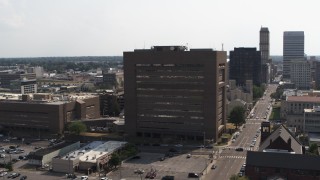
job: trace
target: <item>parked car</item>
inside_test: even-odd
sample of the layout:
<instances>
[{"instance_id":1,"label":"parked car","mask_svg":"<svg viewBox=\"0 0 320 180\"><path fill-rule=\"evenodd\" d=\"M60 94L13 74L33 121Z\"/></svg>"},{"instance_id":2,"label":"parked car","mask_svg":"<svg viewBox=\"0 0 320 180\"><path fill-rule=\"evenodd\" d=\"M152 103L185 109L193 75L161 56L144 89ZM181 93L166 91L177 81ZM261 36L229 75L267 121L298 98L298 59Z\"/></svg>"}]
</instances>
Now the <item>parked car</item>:
<instances>
[{"instance_id":1,"label":"parked car","mask_svg":"<svg viewBox=\"0 0 320 180\"><path fill-rule=\"evenodd\" d=\"M88 176L81 176L81 180L88 180Z\"/></svg>"},{"instance_id":2,"label":"parked car","mask_svg":"<svg viewBox=\"0 0 320 180\"><path fill-rule=\"evenodd\" d=\"M166 176L162 177L162 179L160 180L174 180L174 176Z\"/></svg>"},{"instance_id":3,"label":"parked car","mask_svg":"<svg viewBox=\"0 0 320 180\"><path fill-rule=\"evenodd\" d=\"M101 180L109 180L108 177L103 177L101 178L99 179Z\"/></svg>"},{"instance_id":4,"label":"parked car","mask_svg":"<svg viewBox=\"0 0 320 180\"><path fill-rule=\"evenodd\" d=\"M240 147L239 147L234 150L238 151L243 151L244 149Z\"/></svg>"},{"instance_id":5,"label":"parked car","mask_svg":"<svg viewBox=\"0 0 320 180\"><path fill-rule=\"evenodd\" d=\"M27 178L27 176L23 176L19 179L22 180L26 180Z\"/></svg>"},{"instance_id":6,"label":"parked car","mask_svg":"<svg viewBox=\"0 0 320 180\"><path fill-rule=\"evenodd\" d=\"M211 168L212 169L216 169L218 167L216 165L212 165Z\"/></svg>"},{"instance_id":7,"label":"parked car","mask_svg":"<svg viewBox=\"0 0 320 180\"><path fill-rule=\"evenodd\" d=\"M6 176L8 173L6 172L2 172L0 175L0 177Z\"/></svg>"},{"instance_id":8,"label":"parked car","mask_svg":"<svg viewBox=\"0 0 320 180\"><path fill-rule=\"evenodd\" d=\"M200 176L196 173L189 173L188 176L190 178L198 178Z\"/></svg>"}]
</instances>

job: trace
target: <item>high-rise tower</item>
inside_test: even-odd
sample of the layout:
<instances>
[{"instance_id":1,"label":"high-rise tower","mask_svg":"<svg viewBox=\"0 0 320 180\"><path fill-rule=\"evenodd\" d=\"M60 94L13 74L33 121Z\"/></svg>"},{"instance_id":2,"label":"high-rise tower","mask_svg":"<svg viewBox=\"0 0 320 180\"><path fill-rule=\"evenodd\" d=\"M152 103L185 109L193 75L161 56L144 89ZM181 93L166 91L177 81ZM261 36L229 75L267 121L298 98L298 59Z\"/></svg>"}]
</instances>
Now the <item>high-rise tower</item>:
<instances>
[{"instance_id":1,"label":"high-rise tower","mask_svg":"<svg viewBox=\"0 0 320 180\"><path fill-rule=\"evenodd\" d=\"M302 60L304 59L304 32L302 31L286 31L284 32L283 41L283 78L288 79L290 79L290 66L291 61Z\"/></svg>"},{"instance_id":2,"label":"high-rise tower","mask_svg":"<svg viewBox=\"0 0 320 180\"><path fill-rule=\"evenodd\" d=\"M261 27L260 32L260 40L259 47L260 45L261 58L262 64L264 64L268 63L268 62L270 55L270 50L269 35L269 31L267 27Z\"/></svg>"}]
</instances>

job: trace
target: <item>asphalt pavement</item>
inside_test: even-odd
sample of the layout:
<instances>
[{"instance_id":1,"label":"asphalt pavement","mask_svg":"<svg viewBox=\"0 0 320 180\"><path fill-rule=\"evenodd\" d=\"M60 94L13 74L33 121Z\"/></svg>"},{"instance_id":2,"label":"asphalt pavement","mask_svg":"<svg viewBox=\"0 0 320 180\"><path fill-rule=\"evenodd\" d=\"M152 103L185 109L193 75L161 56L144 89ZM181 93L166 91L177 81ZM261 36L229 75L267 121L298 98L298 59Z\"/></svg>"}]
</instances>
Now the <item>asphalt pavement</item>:
<instances>
[{"instance_id":1,"label":"asphalt pavement","mask_svg":"<svg viewBox=\"0 0 320 180\"><path fill-rule=\"evenodd\" d=\"M248 150L257 151L259 146L260 140L260 136L259 129L262 121L267 121L271 113L272 108L268 109L272 100L270 97L270 94L276 91L277 85L271 84L266 88L266 93L256 104L252 111L247 118L245 126L240 127L241 131L242 131L236 139L235 142L231 143L228 147L220 148L218 158L216 164L217 168L215 170L211 170L203 179L208 180L216 179L223 180L227 180L234 174L238 174L242 166L246 160L246 154ZM236 151L237 148L243 148L243 151ZM256 137L256 141L253 147L252 145L255 137ZM252 112L254 115L252 116ZM258 137L255 136L259 135Z\"/></svg>"}]
</instances>

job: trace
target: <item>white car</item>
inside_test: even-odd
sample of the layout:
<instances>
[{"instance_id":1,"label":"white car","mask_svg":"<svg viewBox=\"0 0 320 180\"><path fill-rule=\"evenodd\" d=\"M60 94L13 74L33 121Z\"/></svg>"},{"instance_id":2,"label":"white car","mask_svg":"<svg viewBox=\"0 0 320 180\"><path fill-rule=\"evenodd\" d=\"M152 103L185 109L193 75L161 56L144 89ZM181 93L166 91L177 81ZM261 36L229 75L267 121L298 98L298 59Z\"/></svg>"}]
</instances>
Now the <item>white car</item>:
<instances>
[{"instance_id":1,"label":"white car","mask_svg":"<svg viewBox=\"0 0 320 180\"><path fill-rule=\"evenodd\" d=\"M99 180L112 180L107 177L103 177Z\"/></svg>"},{"instance_id":2,"label":"white car","mask_svg":"<svg viewBox=\"0 0 320 180\"><path fill-rule=\"evenodd\" d=\"M2 172L0 175L0 177L6 176L7 174L7 172Z\"/></svg>"},{"instance_id":3,"label":"white car","mask_svg":"<svg viewBox=\"0 0 320 180\"><path fill-rule=\"evenodd\" d=\"M88 176L81 176L81 180L88 180Z\"/></svg>"}]
</instances>

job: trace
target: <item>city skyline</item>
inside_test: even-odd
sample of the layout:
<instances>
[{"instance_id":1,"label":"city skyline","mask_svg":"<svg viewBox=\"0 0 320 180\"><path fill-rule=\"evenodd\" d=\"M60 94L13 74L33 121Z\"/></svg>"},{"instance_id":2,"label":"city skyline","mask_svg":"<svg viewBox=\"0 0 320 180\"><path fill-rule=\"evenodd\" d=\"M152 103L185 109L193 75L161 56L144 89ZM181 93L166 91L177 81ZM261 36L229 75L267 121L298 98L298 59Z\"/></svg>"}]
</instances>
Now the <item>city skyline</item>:
<instances>
[{"instance_id":1,"label":"city skyline","mask_svg":"<svg viewBox=\"0 0 320 180\"><path fill-rule=\"evenodd\" d=\"M316 1L310 0L307 4L297 0L291 1L287 0L279 2L274 0L270 1L262 6L261 2L251 0L235 1L229 0L225 1L219 0L212 1L206 0L201 1L183 0L170 1L165 0L160 3L143 0L134 1L122 0L111 0L107 1L97 0L93 1L83 0L58 1L20 0L14 1L0 0L0 57L32 57L55 56L121 56L123 51L131 51L135 49L141 49L159 45L186 45L190 48L212 48L216 50L221 50L223 45L225 51L229 51L236 47L259 47L259 31L261 26L268 27L270 34L270 55L282 55L282 37L284 31L305 31L305 52L309 55L319 55L317 48L320 44L318 40L320 36L319 32L320 28L314 25L317 16Z\"/></svg>"}]
</instances>

